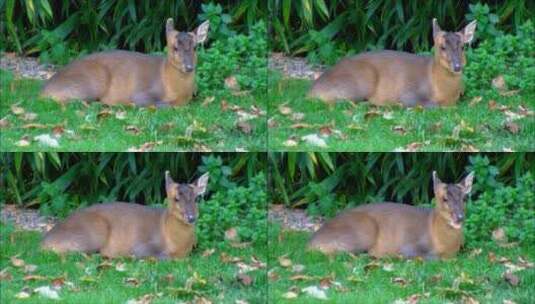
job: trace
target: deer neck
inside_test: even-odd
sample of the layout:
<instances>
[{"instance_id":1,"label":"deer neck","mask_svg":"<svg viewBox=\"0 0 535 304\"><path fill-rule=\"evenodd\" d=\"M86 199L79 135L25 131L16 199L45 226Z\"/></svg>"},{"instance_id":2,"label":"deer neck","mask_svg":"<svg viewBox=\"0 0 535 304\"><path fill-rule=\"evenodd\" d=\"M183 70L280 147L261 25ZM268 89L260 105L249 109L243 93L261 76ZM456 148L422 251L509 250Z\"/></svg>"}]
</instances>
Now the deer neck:
<instances>
[{"instance_id":1,"label":"deer neck","mask_svg":"<svg viewBox=\"0 0 535 304\"><path fill-rule=\"evenodd\" d=\"M166 245L167 251L171 254L174 252L187 249L190 250L193 246L195 242L195 226L184 222L183 220L178 218L178 217L168 210L166 210L162 216L161 225L161 229L164 241Z\"/></svg>"},{"instance_id":2,"label":"deer neck","mask_svg":"<svg viewBox=\"0 0 535 304\"><path fill-rule=\"evenodd\" d=\"M445 218L441 216L439 212L435 209L430 213L429 228L430 234L433 247L436 255L443 257L448 257L452 256L459 250L461 245L463 241L463 233L462 228L456 229L450 226Z\"/></svg>"},{"instance_id":3,"label":"deer neck","mask_svg":"<svg viewBox=\"0 0 535 304\"><path fill-rule=\"evenodd\" d=\"M455 103L458 99L461 93L462 89L462 73L455 74L450 71L446 68L441 65L435 57L431 62L430 68L431 78L431 84L433 95L433 100L437 102L440 105L451 105Z\"/></svg>"}]
</instances>

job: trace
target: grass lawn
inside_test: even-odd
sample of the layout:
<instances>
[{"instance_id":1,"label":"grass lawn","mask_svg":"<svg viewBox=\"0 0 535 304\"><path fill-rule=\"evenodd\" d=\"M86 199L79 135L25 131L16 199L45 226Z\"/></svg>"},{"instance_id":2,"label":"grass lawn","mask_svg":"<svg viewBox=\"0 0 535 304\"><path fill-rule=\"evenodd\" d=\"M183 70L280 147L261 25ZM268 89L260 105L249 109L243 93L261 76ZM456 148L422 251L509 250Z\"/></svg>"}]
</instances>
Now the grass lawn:
<instances>
[{"instance_id":1,"label":"grass lawn","mask_svg":"<svg viewBox=\"0 0 535 304\"><path fill-rule=\"evenodd\" d=\"M464 297L467 302L469 297L483 303L507 303L502 300L511 300L517 303L532 303L535 299L535 267L513 272L521 281L516 287L503 280L502 275L506 269L503 262L497 262L503 257L510 259L511 263L517 265L519 255L531 262L535 261L535 252L533 248L517 247L508 249L491 246L482 249L480 254L474 255L471 249L465 249L454 259L443 261L428 261L389 259L375 260L361 254L355 258L347 254L338 255L331 259L317 252L304 252L310 234L302 232L279 232L277 228L272 228L269 247L269 296L272 303L326 303L326 300L318 300L301 290L311 286L331 286L324 292L330 303L393 303L397 300L407 300L410 296L420 294L419 303L443 303L448 302L457 303ZM489 257L490 251L496 255L496 261L490 262ZM287 299L289 291L293 291L297 298ZM396 303L417 303L400 301Z\"/></svg>"},{"instance_id":2,"label":"grass lawn","mask_svg":"<svg viewBox=\"0 0 535 304\"><path fill-rule=\"evenodd\" d=\"M519 106L523 104L530 111L535 111L535 95L522 95L522 92L508 97L501 96L495 91L477 101L461 98L457 106L448 108L423 109L419 108L408 109L397 107L376 107L364 102L357 103L341 102L333 106L328 105L322 102L305 98L312 81L282 78L277 72L271 72L269 88L269 111L270 121L268 146L270 150L284 151L291 150L360 151L471 151L530 151L535 150L535 117L519 114ZM324 146L303 140L303 136L315 134L325 141ZM513 120L513 124L505 125L506 118L512 116L517 119ZM489 84L489 91L495 90ZM509 107L507 111L503 106Z\"/></svg>"},{"instance_id":3,"label":"grass lawn","mask_svg":"<svg viewBox=\"0 0 535 304\"><path fill-rule=\"evenodd\" d=\"M237 249L233 248L216 249L211 255L203 256L203 251L197 249L187 258L183 260L169 261L120 259L106 260L97 255L87 256L73 253L62 258L54 253L43 252L38 249L40 238L40 233L14 230L12 226L0 223L0 280L1 286L0 303L56 303L56 300L51 300L34 291L38 287L46 287L61 286L58 294L63 303L127 303L128 300L152 297L152 303L176 303L180 300L186 302L196 300L201 304L203 299L218 303L236 303L241 300L251 303L265 303L267 287L266 268L251 260L254 255L262 264L266 262L265 247ZM253 282L236 278L240 267L255 267L260 267L245 273ZM23 290L28 291L29 297L19 301L15 296ZM30 272L31 266L23 266L17 259L21 260L27 265L36 265L36 269Z\"/></svg>"},{"instance_id":4,"label":"grass lawn","mask_svg":"<svg viewBox=\"0 0 535 304\"><path fill-rule=\"evenodd\" d=\"M169 151L209 150L226 151L246 150L251 151L265 150L266 136L265 96L255 96L247 95L223 99L216 98L203 100L195 97L187 106L172 108L137 108L129 106L107 106L97 102L89 103L73 102L63 106L52 101L39 99L38 95L42 82L28 79L14 79L10 72L2 70L2 80L0 84L2 99L0 110L1 132L0 146L2 151L124 151L128 150ZM239 117L248 119L244 125L236 125Z\"/></svg>"}]
</instances>

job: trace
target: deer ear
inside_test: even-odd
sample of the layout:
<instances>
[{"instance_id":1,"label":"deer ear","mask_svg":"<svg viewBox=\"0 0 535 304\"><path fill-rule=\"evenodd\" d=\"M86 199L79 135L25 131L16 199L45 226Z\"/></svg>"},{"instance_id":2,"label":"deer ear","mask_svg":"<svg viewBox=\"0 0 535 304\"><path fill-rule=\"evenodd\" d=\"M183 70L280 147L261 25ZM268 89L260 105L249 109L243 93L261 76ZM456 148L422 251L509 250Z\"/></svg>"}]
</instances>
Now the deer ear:
<instances>
[{"instance_id":1,"label":"deer ear","mask_svg":"<svg viewBox=\"0 0 535 304\"><path fill-rule=\"evenodd\" d=\"M167 34L173 31L175 31L174 27L174 23L172 18L168 18L166 22L166 32Z\"/></svg>"},{"instance_id":2,"label":"deer ear","mask_svg":"<svg viewBox=\"0 0 535 304\"><path fill-rule=\"evenodd\" d=\"M442 31L438 23L436 18L433 18L432 22L433 32L433 38L436 38L439 33L442 32Z\"/></svg>"},{"instance_id":3,"label":"deer ear","mask_svg":"<svg viewBox=\"0 0 535 304\"><path fill-rule=\"evenodd\" d=\"M439 185L442 184L442 181L439 179L437 174L436 171L433 171L432 175L433 181L433 187L435 191L437 190Z\"/></svg>"},{"instance_id":4,"label":"deer ear","mask_svg":"<svg viewBox=\"0 0 535 304\"><path fill-rule=\"evenodd\" d=\"M207 188L209 177L209 173L207 172L197 179L197 180L194 184L194 186L195 192L197 196L201 196L205 194Z\"/></svg>"},{"instance_id":5,"label":"deer ear","mask_svg":"<svg viewBox=\"0 0 535 304\"><path fill-rule=\"evenodd\" d=\"M472 171L461 181L460 186L462 186L463 190L465 194L469 194L471 192L474 176L474 172Z\"/></svg>"},{"instance_id":6,"label":"deer ear","mask_svg":"<svg viewBox=\"0 0 535 304\"><path fill-rule=\"evenodd\" d=\"M169 171L165 171L165 182L166 190L169 190L169 187L174 184L175 184L174 180L171 178L170 173Z\"/></svg>"},{"instance_id":7,"label":"deer ear","mask_svg":"<svg viewBox=\"0 0 535 304\"><path fill-rule=\"evenodd\" d=\"M476 20L475 20L471 22L466 26L465 27L461 33L463 37L463 41L465 44L469 43L473 40L475 33L477 22Z\"/></svg>"},{"instance_id":8,"label":"deer ear","mask_svg":"<svg viewBox=\"0 0 535 304\"><path fill-rule=\"evenodd\" d=\"M208 36L209 26L209 22L208 20L204 22L195 29L193 33L195 38L195 43L197 44L202 43L206 40Z\"/></svg>"}]
</instances>

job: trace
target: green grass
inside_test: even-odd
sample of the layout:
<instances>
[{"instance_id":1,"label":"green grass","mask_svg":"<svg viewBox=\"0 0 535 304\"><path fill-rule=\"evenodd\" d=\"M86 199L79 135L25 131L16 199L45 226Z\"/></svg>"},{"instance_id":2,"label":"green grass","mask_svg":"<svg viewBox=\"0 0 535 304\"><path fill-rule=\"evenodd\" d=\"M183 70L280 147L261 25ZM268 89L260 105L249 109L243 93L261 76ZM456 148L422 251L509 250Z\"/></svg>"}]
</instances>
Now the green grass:
<instances>
[{"instance_id":1,"label":"green grass","mask_svg":"<svg viewBox=\"0 0 535 304\"><path fill-rule=\"evenodd\" d=\"M325 292L330 303L392 303L398 299L405 299L412 295L429 293L428 298L421 298L420 303L444 303L448 301L455 303L462 299L461 291L483 303L501 303L505 299L512 300L516 303L533 303L535 292L535 268L530 268L513 273L520 278L520 284L513 287L501 277L505 269L504 264L489 262L488 255L492 250L497 256L510 258L513 263L517 263L517 257L520 255L532 262L535 260L535 252L533 248L519 247L508 249L494 247L489 244L478 256L470 256L470 250L464 249L455 259L440 261L428 261L389 259L373 260L364 254L354 258L346 254L340 254L331 259L318 252L309 252L304 250L309 237L309 233L297 232L280 232L272 228L269 247L269 296L273 303L323 303L327 301L317 300L303 293L299 293L300 289L310 286L319 286L321 279L329 278L341 284L339 290L333 285ZM304 265L304 269L301 273L309 278L302 280L291 280L290 278L298 273L292 272L292 267L282 267L279 263L278 258L285 255L294 265L299 264ZM292 289L298 291L298 299L286 300L282 295ZM450 289L448 293L446 288L452 288L455 280L461 276L465 273L464 280L460 280L459 289ZM408 282L404 287L391 281L395 278L403 278ZM392 271L383 270L384 264L391 264Z\"/></svg>"},{"instance_id":2,"label":"green grass","mask_svg":"<svg viewBox=\"0 0 535 304\"><path fill-rule=\"evenodd\" d=\"M125 303L130 299L137 299L147 294L156 295L151 303L176 303L180 300L189 302L196 296L208 299L215 303L234 303L238 300L244 300L250 303L264 303L266 296L266 268L260 268L247 273L253 280L250 285L242 284L236 277L239 268L236 263L222 262L221 257L223 253L240 258L246 265L252 265L251 258L254 254L261 262L266 262L265 247L237 249L230 248L218 249L210 256L203 257L201 249L194 250L190 256L182 260L168 261L160 261L148 259L138 260L124 258L109 260L111 267L102 264L105 260L98 255L86 256L71 253L63 258L55 254L39 250L40 233L14 230L12 226L0 223L0 270L9 273L11 278L1 280L0 303L17 303L15 295L26 287L31 290L41 286L51 286L54 279L63 278L64 282L72 282L72 287L65 283L59 292L62 303ZM36 280L24 280L25 275L24 267L14 267L10 260L14 255L26 263L36 265L37 269L32 274L41 278ZM44 299L41 295L34 293L28 299L18 301L26 303L54 303L58 301ZM184 290L188 280L193 284L191 289L196 295ZM116 264L124 263L125 271L117 271ZM195 273L198 275L196 280L192 279Z\"/></svg>"},{"instance_id":3,"label":"green grass","mask_svg":"<svg viewBox=\"0 0 535 304\"><path fill-rule=\"evenodd\" d=\"M272 71L269 90L269 114L275 125L270 127L268 145L270 150L285 151L289 150L368 151L390 151L405 148L412 143L421 143L417 151L468 151L476 149L482 151L502 151L511 149L515 151L535 151L535 120L532 115L514 121L521 129L515 135L504 127L506 115L497 109L490 110L488 105L490 98L485 96L478 104L470 105L471 100L462 97L456 106L448 108L436 108L432 109L389 107L378 108L366 103L341 102L331 106L319 101L304 98L312 82L304 80L282 78L276 73ZM535 96L518 95L494 98L498 104L509 106L513 112L517 112L518 106L522 104L535 111ZM322 148L305 143L301 138L309 134L319 134L321 126L331 130L338 130L342 133L333 133L325 139L327 147ZM293 113L304 113L303 120L292 120L292 114L283 115L278 108L282 105L289 107ZM284 145L288 139L294 139L298 144L294 146ZM295 123L303 124L305 128L292 128ZM454 135L456 127L459 132L458 136ZM384 112L390 112L385 120Z\"/></svg>"},{"instance_id":4,"label":"green grass","mask_svg":"<svg viewBox=\"0 0 535 304\"><path fill-rule=\"evenodd\" d=\"M204 100L196 97L185 106L173 108L138 108L130 106L115 106L111 107L95 102L86 105L81 102L71 102L64 107L55 102L38 98L42 81L23 79L10 79L10 72L0 71L2 75L0 86L2 93L2 100L0 110L0 119L8 120L8 126L1 129L2 133L0 145L2 151L125 151L132 148L139 148L146 143L156 143L150 151L173 151L206 150L229 151L241 150L256 151L265 150L266 140L266 115L261 115L248 121L252 128L252 132L247 134L236 126L238 116L236 112L231 110L233 105L238 106L250 114L253 104L265 112L265 97L249 95L225 98L229 109L221 111L222 98L216 98L209 104L203 106ZM42 145L34 139L37 135L46 134L53 135L54 128L62 133L57 148ZM24 114L15 115L10 107L14 105L20 107L27 113L38 114L34 120L24 120ZM22 147L16 144L22 139L26 139L30 144ZM116 118L116 112L125 112L124 120Z\"/></svg>"}]
</instances>

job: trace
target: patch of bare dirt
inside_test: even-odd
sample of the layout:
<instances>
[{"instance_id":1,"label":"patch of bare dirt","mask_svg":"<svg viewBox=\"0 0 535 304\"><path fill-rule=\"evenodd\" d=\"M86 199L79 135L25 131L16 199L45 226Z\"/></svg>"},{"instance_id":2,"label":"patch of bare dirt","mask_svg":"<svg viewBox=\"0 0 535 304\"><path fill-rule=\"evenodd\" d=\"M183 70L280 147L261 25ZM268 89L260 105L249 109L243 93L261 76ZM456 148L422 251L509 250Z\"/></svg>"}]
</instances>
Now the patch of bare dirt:
<instances>
[{"instance_id":1,"label":"patch of bare dirt","mask_svg":"<svg viewBox=\"0 0 535 304\"><path fill-rule=\"evenodd\" d=\"M54 75L56 68L54 65L48 64L41 64L37 58L29 57L25 57L19 56L14 53L2 53L0 57L0 69L8 70L13 72L17 78L27 78L44 80L48 79Z\"/></svg>"},{"instance_id":2,"label":"patch of bare dirt","mask_svg":"<svg viewBox=\"0 0 535 304\"><path fill-rule=\"evenodd\" d=\"M325 68L323 67L315 67L310 64L305 58L295 57L288 57L281 53L272 53L268 61L268 66L270 69L277 70L283 73L286 77L295 78L307 79L312 80L317 79L321 74Z\"/></svg>"},{"instance_id":3,"label":"patch of bare dirt","mask_svg":"<svg viewBox=\"0 0 535 304\"><path fill-rule=\"evenodd\" d=\"M12 222L17 229L36 231L43 232L50 230L54 226L57 221L55 218L45 216L41 216L37 210L21 208L15 205L4 205L0 211L0 220L3 222Z\"/></svg>"},{"instance_id":4,"label":"patch of bare dirt","mask_svg":"<svg viewBox=\"0 0 535 304\"><path fill-rule=\"evenodd\" d=\"M276 222L280 223L283 229L288 230L294 230L301 231L314 232L319 229L325 219L321 218L313 218L307 215L305 211L300 209L291 209L287 208L283 205L277 204L271 204L268 214L268 218L270 222Z\"/></svg>"}]
</instances>

